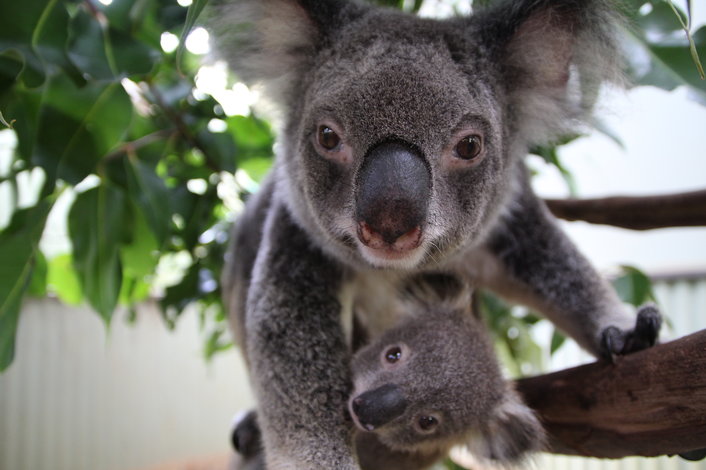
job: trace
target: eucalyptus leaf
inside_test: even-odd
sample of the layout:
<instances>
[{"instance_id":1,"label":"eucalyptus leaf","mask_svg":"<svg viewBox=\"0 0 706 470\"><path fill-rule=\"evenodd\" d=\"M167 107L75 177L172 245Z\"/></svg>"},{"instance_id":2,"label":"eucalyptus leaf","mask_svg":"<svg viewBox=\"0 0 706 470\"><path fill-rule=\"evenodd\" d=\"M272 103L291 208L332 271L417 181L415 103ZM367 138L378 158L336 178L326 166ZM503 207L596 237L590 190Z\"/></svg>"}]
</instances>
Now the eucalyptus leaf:
<instances>
[{"instance_id":1,"label":"eucalyptus leaf","mask_svg":"<svg viewBox=\"0 0 706 470\"><path fill-rule=\"evenodd\" d=\"M186 39L191 31L198 17L206 5L209 0L193 0L188 9L187 15L180 37L180 43L177 52L177 68L180 72L182 69L181 65L182 65Z\"/></svg>"},{"instance_id":2,"label":"eucalyptus leaf","mask_svg":"<svg viewBox=\"0 0 706 470\"><path fill-rule=\"evenodd\" d=\"M123 159L126 171L130 196L141 211L148 223L152 235L160 245L164 242L169 232L171 221L170 215L172 210L169 191L164 182L156 173L153 167L140 160L135 156Z\"/></svg>"},{"instance_id":3,"label":"eucalyptus leaf","mask_svg":"<svg viewBox=\"0 0 706 470\"><path fill-rule=\"evenodd\" d=\"M90 174L95 173L98 163L121 140L129 126L132 114L132 103L120 83L90 83L84 87L78 88L64 76L55 76L49 81L40 109L36 140L31 159L32 163L43 168L50 180L60 178L72 184L76 184Z\"/></svg>"},{"instance_id":4,"label":"eucalyptus leaf","mask_svg":"<svg viewBox=\"0 0 706 470\"><path fill-rule=\"evenodd\" d=\"M124 242L127 214L125 196L123 192L109 184L101 185L78 195L69 213L69 233L73 248L73 264L79 279L85 297L106 323L110 322L111 315L117 304L122 282L122 268L120 260L120 246Z\"/></svg>"},{"instance_id":5,"label":"eucalyptus leaf","mask_svg":"<svg viewBox=\"0 0 706 470\"><path fill-rule=\"evenodd\" d=\"M26 0L22 2L6 2L3 6L3 13L0 17L0 52L15 50L23 59L23 68L20 78L28 87L39 87L44 81L47 74L52 68L61 67L71 75L75 76L74 69L65 52L65 47L68 37L69 16L64 2L57 0Z\"/></svg>"},{"instance_id":6,"label":"eucalyptus leaf","mask_svg":"<svg viewBox=\"0 0 706 470\"><path fill-rule=\"evenodd\" d=\"M654 301L655 299L650 278L642 271L632 266L621 266L622 272L620 276L613 280L613 285L619 296L625 302L637 306L639 306L649 301Z\"/></svg>"},{"instance_id":7,"label":"eucalyptus leaf","mask_svg":"<svg viewBox=\"0 0 706 470\"><path fill-rule=\"evenodd\" d=\"M630 64L635 84L655 86L669 91L679 86L687 86L693 98L702 104L706 104L706 81L700 78L698 69L693 59L689 41L671 7L665 2L656 2L648 15L637 15L636 19L640 29L627 30L627 44L628 50L626 56ZM692 35L694 52L701 56L706 56L706 27L702 27Z\"/></svg>"},{"instance_id":8,"label":"eucalyptus leaf","mask_svg":"<svg viewBox=\"0 0 706 470\"><path fill-rule=\"evenodd\" d=\"M154 233L147 221L146 217L139 206L132 211L134 216L133 221L131 238L130 242L121 247L121 257L124 273L134 279L140 280L153 273L158 261L157 254L160 246Z\"/></svg>"},{"instance_id":9,"label":"eucalyptus leaf","mask_svg":"<svg viewBox=\"0 0 706 470\"><path fill-rule=\"evenodd\" d=\"M554 329L551 340L550 351L550 355L552 355L566 342L566 338L558 329Z\"/></svg>"},{"instance_id":10,"label":"eucalyptus leaf","mask_svg":"<svg viewBox=\"0 0 706 470\"><path fill-rule=\"evenodd\" d=\"M52 292L63 302L70 305L79 305L83 299L80 282L74 269L71 254L64 254L55 257L49 260L47 280L48 288Z\"/></svg>"},{"instance_id":11,"label":"eucalyptus leaf","mask_svg":"<svg viewBox=\"0 0 706 470\"><path fill-rule=\"evenodd\" d=\"M101 24L97 19L84 11L80 11L72 20L71 35L69 46L69 57L84 74L94 80L116 81L128 76L150 73L160 55L157 50L137 40L130 35L106 25Z\"/></svg>"},{"instance_id":12,"label":"eucalyptus leaf","mask_svg":"<svg viewBox=\"0 0 706 470\"><path fill-rule=\"evenodd\" d=\"M15 336L20 312L22 299L30 284L39 258L38 246L52 203L47 200L42 200L34 207L20 210L15 212L9 226L0 233L0 276L0 371L7 369L14 357Z\"/></svg>"}]
</instances>

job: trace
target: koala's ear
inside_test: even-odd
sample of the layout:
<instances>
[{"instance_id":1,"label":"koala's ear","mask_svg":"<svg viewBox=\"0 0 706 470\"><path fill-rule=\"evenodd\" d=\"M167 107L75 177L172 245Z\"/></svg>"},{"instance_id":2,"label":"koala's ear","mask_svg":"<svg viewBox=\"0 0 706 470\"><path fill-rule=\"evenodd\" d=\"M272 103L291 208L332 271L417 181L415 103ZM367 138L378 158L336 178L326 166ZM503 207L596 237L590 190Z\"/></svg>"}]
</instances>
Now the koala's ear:
<instances>
[{"instance_id":1,"label":"koala's ear","mask_svg":"<svg viewBox=\"0 0 706 470\"><path fill-rule=\"evenodd\" d=\"M566 123L575 124L576 119L585 119L595 101L601 84L608 81L621 84L623 80L621 70L622 62L615 37L620 18L619 12L611 7L608 0L517 0L505 2L500 6L481 14L480 33L483 41L491 52L493 61L499 64L512 109L517 113L515 120L517 128L529 144L541 144L567 130Z\"/></svg>"},{"instance_id":2,"label":"koala's ear","mask_svg":"<svg viewBox=\"0 0 706 470\"><path fill-rule=\"evenodd\" d=\"M522 402L516 392L512 391L506 398L494 411L489 421L476 433L468 444L468 448L474 456L480 459L501 464L511 464L520 461L533 452L542 450L545 440L545 433L538 419L533 411Z\"/></svg>"},{"instance_id":3,"label":"koala's ear","mask_svg":"<svg viewBox=\"0 0 706 470\"><path fill-rule=\"evenodd\" d=\"M204 23L211 33L213 48L219 58L225 59L237 76L248 83L263 82L268 88L268 92L274 94L276 99L286 99L287 95L309 69L316 54L330 43L331 38L344 22L350 20L358 6L345 0L211 0L204 15Z\"/></svg>"}]
</instances>

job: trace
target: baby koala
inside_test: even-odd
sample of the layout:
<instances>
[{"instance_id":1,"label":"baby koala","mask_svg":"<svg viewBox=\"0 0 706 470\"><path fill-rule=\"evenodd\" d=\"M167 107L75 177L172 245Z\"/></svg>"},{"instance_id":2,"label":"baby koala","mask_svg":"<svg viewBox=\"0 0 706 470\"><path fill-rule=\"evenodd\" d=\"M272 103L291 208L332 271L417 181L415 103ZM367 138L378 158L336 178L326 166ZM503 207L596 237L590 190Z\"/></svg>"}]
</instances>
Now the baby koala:
<instances>
[{"instance_id":1,"label":"baby koala","mask_svg":"<svg viewBox=\"0 0 706 470\"><path fill-rule=\"evenodd\" d=\"M544 432L534 413L525 405L510 383L503 378L486 327L471 311L470 289L455 277L445 274L424 274L415 278L403 288L402 294L407 311L403 319L394 327L374 338L354 354L352 361L353 392L347 408L356 427L355 443L360 465L363 470L419 470L427 468L446 455L453 445L466 445L477 459L499 464L511 464L540 449L544 441ZM242 453L247 463L260 458L257 428L254 414L249 414L235 429L233 438L236 449L249 449Z\"/></svg>"}]
</instances>

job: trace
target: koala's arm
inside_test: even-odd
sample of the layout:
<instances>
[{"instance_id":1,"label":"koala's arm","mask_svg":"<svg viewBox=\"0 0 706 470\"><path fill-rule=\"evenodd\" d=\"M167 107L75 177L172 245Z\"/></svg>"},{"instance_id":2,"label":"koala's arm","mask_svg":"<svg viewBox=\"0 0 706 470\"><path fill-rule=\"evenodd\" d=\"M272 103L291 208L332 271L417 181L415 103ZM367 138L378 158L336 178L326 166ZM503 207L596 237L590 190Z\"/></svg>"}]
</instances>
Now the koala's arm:
<instances>
[{"instance_id":1,"label":"koala's arm","mask_svg":"<svg viewBox=\"0 0 706 470\"><path fill-rule=\"evenodd\" d=\"M661 324L661 316L653 306L642 307L636 317L628 311L606 280L601 277L560 228L542 201L535 196L524 175L520 191L494 230L479 256L482 260L479 281L499 294L538 310L595 356L609 358L616 354L624 354L651 346L656 340Z\"/></svg>"},{"instance_id":2,"label":"koala's arm","mask_svg":"<svg viewBox=\"0 0 706 470\"><path fill-rule=\"evenodd\" d=\"M341 308L337 296L343 273L340 265L324 255L292 220L287 210L273 200L262 234L262 242L256 258L248 294L244 326L251 379L258 399L258 410L268 470L318 470L331 469L354 470L358 468L352 448L352 426L345 414L346 401L350 392L349 357L340 317Z\"/></svg>"}]
</instances>

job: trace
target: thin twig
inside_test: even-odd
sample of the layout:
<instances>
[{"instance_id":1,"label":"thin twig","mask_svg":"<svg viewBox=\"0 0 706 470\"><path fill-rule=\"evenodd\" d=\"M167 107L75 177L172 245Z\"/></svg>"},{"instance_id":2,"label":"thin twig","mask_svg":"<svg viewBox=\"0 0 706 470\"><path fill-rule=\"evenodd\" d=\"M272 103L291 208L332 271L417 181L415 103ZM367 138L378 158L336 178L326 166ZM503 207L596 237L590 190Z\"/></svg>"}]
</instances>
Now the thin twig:
<instances>
[{"instance_id":1,"label":"thin twig","mask_svg":"<svg viewBox=\"0 0 706 470\"><path fill-rule=\"evenodd\" d=\"M150 144L171 136L177 131L174 129L162 129L146 135L130 142L125 143L109 154L105 155L104 160L105 161L121 157L127 153L135 151Z\"/></svg>"}]
</instances>

